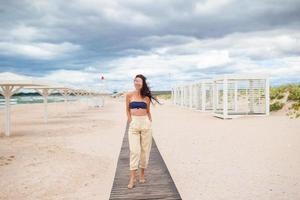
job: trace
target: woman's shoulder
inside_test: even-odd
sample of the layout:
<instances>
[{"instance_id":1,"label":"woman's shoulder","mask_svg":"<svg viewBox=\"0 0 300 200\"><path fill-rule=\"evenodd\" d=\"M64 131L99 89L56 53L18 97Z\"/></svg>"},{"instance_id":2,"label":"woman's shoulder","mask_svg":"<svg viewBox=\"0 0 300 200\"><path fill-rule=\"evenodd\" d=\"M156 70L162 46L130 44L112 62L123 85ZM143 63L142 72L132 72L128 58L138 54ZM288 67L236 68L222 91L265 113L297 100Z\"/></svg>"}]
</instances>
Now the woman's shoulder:
<instances>
[{"instance_id":1,"label":"woman's shoulder","mask_svg":"<svg viewBox=\"0 0 300 200\"><path fill-rule=\"evenodd\" d=\"M150 101L150 97L146 96L145 99L149 104Z\"/></svg>"},{"instance_id":2,"label":"woman's shoulder","mask_svg":"<svg viewBox=\"0 0 300 200\"><path fill-rule=\"evenodd\" d=\"M126 95L125 96L130 98L130 96L131 98L134 92L133 91L129 91L125 93Z\"/></svg>"}]
</instances>

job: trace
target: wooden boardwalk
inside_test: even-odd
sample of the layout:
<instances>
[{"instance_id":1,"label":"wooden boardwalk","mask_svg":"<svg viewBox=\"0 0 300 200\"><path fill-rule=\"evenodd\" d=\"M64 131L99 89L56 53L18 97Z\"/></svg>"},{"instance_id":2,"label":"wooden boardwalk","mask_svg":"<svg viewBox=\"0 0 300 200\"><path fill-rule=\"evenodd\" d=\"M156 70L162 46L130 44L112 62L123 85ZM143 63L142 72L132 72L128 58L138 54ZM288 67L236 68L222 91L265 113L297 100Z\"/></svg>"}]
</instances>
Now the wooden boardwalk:
<instances>
[{"instance_id":1,"label":"wooden boardwalk","mask_svg":"<svg viewBox=\"0 0 300 200\"><path fill-rule=\"evenodd\" d=\"M127 122L126 130L124 136L123 142L119 156L117 167L115 174L114 182L112 188L110 196L110 200L156 200L160 199L165 200L181 200L181 197L167 168L165 162L164 162L153 138L152 139L152 146L150 154L149 163L148 167L145 171L145 178L146 182L143 184L139 183L139 176L140 170L137 171L137 181L135 187L129 190L127 187L130 178L129 161L129 153L128 132L128 128L129 124Z\"/></svg>"}]
</instances>

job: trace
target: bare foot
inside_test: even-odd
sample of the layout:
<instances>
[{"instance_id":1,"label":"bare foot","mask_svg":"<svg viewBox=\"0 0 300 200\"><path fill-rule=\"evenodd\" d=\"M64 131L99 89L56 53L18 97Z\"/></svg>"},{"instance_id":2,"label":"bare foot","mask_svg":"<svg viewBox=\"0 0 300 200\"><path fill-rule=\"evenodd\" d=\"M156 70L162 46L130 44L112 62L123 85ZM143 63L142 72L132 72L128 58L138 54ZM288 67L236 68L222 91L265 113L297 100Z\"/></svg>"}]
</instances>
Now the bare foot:
<instances>
[{"instance_id":1,"label":"bare foot","mask_svg":"<svg viewBox=\"0 0 300 200\"><path fill-rule=\"evenodd\" d=\"M130 189L134 187L136 182L136 179L130 178L129 184L128 185L128 189Z\"/></svg>"},{"instance_id":2,"label":"bare foot","mask_svg":"<svg viewBox=\"0 0 300 200\"><path fill-rule=\"evenodd\" d=\"M138 182L143 183L145 182L144 173L145 175L145 169L143 168L141 168L140 179L141 180Z\"/></svg>"}]
</instances>

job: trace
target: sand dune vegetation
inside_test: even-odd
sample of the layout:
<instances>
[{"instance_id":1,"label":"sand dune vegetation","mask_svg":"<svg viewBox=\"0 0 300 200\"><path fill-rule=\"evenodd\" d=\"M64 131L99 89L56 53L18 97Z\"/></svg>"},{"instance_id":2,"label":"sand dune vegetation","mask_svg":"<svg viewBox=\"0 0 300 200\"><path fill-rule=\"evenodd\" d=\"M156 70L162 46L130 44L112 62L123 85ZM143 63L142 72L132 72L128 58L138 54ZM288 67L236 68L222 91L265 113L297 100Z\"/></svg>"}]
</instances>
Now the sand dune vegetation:
<instances>
[{"instance_id":1,"label":"sand dune vegetation","mask_svg":"<svg viewBox=\"0 0 300 200\"><path fill-rule=\"evenodd\" d=\"M270 106L270 111L277 112L283 112L291 118L296 118L300 117L300 84L287 84L285 85L278 86L276 87L272 87L270 91L270 97L271 101Z\"/></svg>"}]
</instances>

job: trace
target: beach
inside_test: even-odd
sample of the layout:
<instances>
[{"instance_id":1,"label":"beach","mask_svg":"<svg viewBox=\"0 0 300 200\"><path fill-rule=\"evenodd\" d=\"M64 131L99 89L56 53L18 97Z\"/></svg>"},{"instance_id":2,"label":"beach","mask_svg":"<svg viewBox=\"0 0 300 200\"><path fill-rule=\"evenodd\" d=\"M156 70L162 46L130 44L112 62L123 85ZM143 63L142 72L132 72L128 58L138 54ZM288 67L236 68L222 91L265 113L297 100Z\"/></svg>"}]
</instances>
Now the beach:
<instances>
[{"instance_id":1,"label":"beach","mask_svg":"<svg viewBox=\"0 0 300 200\"><path fill-rule=\"evenodd\" d=\"M280 200L284 199L293 200L300 196L300 119L290 119L282 114L274 114L264 117L246 117L230 120L223 120L213 117L209 112L205 113L172 105L171 101L161 99L162 105L151 106L153 122L153 136L160 152L183 199L189 200L198 199L241 199ZM43 121L43 104L28 104L12 106L12 133L10 137L0 136L0 199L13 200L26 200L37 199L41 200L64 199L108 199L111 191L118 159L127 121L124 98L107 98L104 107L97 108L87 107L85 103L71 102L68 108L69 114L65 116L63 103L54 103L48 104L49 120L45 125ZM3 122L3 113L1 111L0 120ZM3 133L3 123L0 126Z\"/></svg>"},{"instance_id":2,"label":"beach","mask_svg":"<svg viewBox=\"0 0 300 200\"><path fill-rule=\"evenodd\" d=\"M204 113L172 105L168 100L165 105L154 111L154 134L157 145L165 161L177 187L183 199L207 199L211 200L220 199L239 199L280 200L284 199L289 200L297 200L300 196L300 119L290 119L283 114L273 113L269 116L265 117L254 117L250 116L229 120L223 120L211 116L211 113Z\"/></svg>"},{"instance_id":3,"label":"beach","mask_svg":"<svg viewBox=\"0 0 300 200\"><path fill-rule=\"evenodd\" d=\"M52 199L108 199L113 181L118 156L126 125L126 113L121 111L121 103L117 101L107 101L105 107L99 108L88 108L85 103L80 103L73 102L68 106L69 114L67 117L64 113L64 107L63 103L48 104L48 124L44 124L43 119L43 104L25 104L12 106L12 135L9 137L0 136L0 199L22 200L37 199L41 200ZM1 122L3 122L3 115L1 111ZM3 130L3 124L1 124L1 130Z\"/></svg>"}]
</instances>

